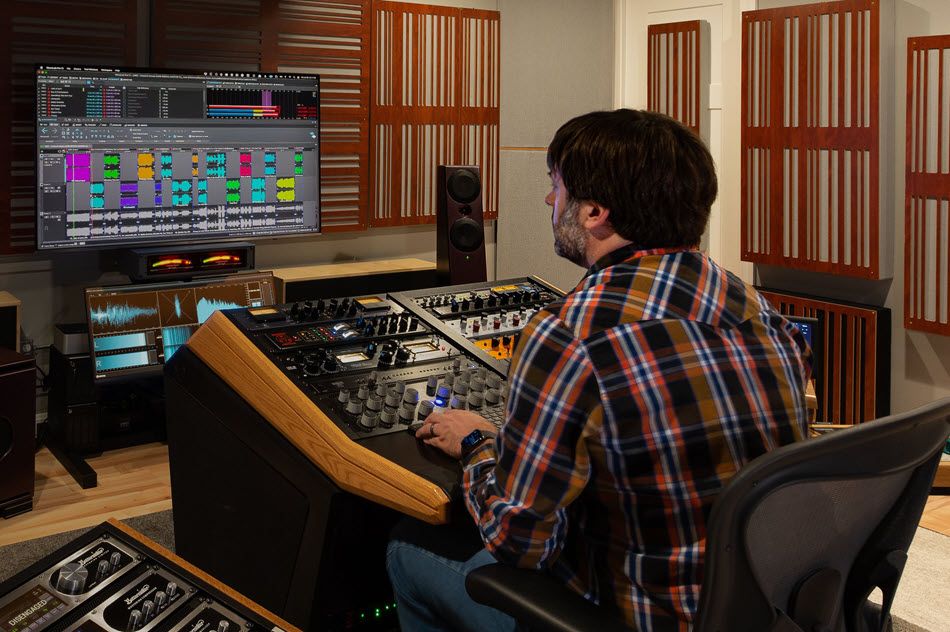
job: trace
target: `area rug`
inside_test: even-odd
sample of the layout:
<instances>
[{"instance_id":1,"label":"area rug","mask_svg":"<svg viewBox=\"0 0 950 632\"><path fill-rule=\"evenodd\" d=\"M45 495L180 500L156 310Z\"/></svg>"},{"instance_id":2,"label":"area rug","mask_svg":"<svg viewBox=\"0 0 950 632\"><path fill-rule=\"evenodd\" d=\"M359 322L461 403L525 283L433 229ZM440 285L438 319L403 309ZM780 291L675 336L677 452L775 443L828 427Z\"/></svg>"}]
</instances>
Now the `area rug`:
<instances>
[{"instance_id":1,"label":"area rug","mask_svg":"<svg viewBox=\"0 0 950 632\"><path fill-rule=\"evenodd\" d=\"M892 609L894 615L893 632L950 632L950 537L920 527L908 554L908 559ZM0 547L0 582L66 544L86 531L81 529ZM127 519L122 521L170 550L174 551L174 537L171 510Z\"/></svg>"}]
</instances>

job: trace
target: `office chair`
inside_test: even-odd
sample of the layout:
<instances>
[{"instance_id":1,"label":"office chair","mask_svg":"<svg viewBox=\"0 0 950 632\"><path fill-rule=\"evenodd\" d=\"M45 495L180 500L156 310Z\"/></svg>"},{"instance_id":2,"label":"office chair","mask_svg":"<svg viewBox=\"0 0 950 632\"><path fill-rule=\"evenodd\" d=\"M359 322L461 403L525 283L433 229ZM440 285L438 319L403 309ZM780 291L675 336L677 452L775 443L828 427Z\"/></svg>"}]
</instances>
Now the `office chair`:
<instances>
[{"instance_id":1,"label":"office chair","mask_svg":"<svg viewBox=\"0 0 950 632\"><path fill-rule=\"evenodd\" d=\"M773 450L749 463L728 483L715 503L708 522L704 578L695 625L695 632L878 632L890 626L890 607L945 443L950 433L950 397L907 412ZM472 599L508 613L529 629L562 632L627 630L614 613L594 605L544 573L494 564L471 571L465 582ZM879 609L866 599L875 587L880 587L884 599Z\"/></svg>"}]
</instances>

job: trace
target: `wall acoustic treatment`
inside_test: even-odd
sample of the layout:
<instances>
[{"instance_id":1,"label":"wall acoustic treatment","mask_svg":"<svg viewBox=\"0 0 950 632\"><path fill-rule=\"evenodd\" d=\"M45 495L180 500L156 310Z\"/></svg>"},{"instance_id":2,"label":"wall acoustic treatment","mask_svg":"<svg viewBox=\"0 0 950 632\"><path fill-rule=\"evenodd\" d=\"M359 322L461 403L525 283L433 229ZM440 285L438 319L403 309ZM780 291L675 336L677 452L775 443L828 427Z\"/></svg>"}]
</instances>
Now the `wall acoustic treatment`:
<instances>
[{"instance_id":1,"label":"wall acoustic treatment","mask_svg":"<svg viewBox=\"0 0 950 632\"><path fill-rule=\"evenodd\" d=\"M436 169L439 164L477 165L481 167L484 219L496 219L498 207L499 105L500 68L499 59L499 12L392 2L375 2L374 7L373 84L371 156L372 206L371 225L380 226L434 223L436 206Z\"/></svg>"},{"instance_id":2,"label":"wall acoustic treatment","mask_svg":"<svg viewBox=\"0 0 950 632\"><path fill-rule=\"evenodd\" d=\"M890 231L881 232L880 199L886 199L890 179L879 180L882 148L879 94L890 69L880 61L891 57L880 51L882 23L893 24L893 5L879 0L841 0L743 13L742 28L742 259L748 261L874 279L891 276L890 257L882 255Z\"/></svg>"},{"instance_id":3,"label":"wall acoustic treatment","mask_svg":"<svg viewBox=\"0 0 950 632\"><path fill-rule=\"evenodd\" d=\"M679 121L701 135L701 122L703 91L708 88L703 80L703 65L702 52L706 47L703 37L704 27L700 20L650 25L648 29L648 62L647 69L648 95L647 106L649 110L664 113Z\"/></svg>"},{"instance_id":4,"label":"wall acoustic treatment","mask_svg":"<svg viewBox=\"0 0 950 632\"><path fill-rule=\"evenodd\" d=\"M157 67L316 73L321 75L321 206L323 231L331 232L362 229L366 227L369 204L369 121L371 0L296 0L289 2L274 0L207 0L200 2L189 0L153 0L151 53L153 65Z\"/></svg>"},{"instance_id":5,"label":"wall acoustic treatment","mask_svg":"<svg viewBox=\"0 0 950 632\"><path fill-rule=\"evenodd\" d=\"M90 64L135 66L137 9L137 0L89 0L81 4L69 5L49 0L13 0L4 3L0 18L0 149L0 254L28 253L35 249L35 219L34 64Z\"/></svg>"},{"instance_id":6,"label":"wall acoustic treatment","mask_svg":"<svg viewBox=\"0 0 950 632\"><path fill-rule=\"evenodd\" d=\"M872 420L890 413L890 356L891 324L890 309L873 306L841 302L814 296L761 288L759 292L784 314L817 318L820 322L820 336L815 345L817 360L814 370L818 400L817 423L854 424Z\"/></svg>"},{"instance_id":7,"label":"wall acoustic treatment","mask_svg":"<svg viewBox=\"0 0 950 632\"><path fill-rule=\"evenodd\" d=\"M907 53L906 158L905 196L904 309L905 327L950 336L950 262L950 219L948 213L950 202L950 35L909 38Z\"/></svg>"}]
</instances>

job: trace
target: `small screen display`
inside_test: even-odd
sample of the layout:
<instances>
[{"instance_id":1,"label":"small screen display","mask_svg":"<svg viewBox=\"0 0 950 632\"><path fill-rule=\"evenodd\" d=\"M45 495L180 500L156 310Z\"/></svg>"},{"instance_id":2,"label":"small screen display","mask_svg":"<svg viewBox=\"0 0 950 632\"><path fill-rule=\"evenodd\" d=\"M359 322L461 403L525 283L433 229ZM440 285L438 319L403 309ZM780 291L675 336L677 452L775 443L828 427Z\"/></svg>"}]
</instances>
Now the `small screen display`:
<instances>
[{"instance_id":1,"label":"small screen display","mask_svg":"<svg viewBox=\"0 0 950 632\"><path fill-rule=\"evenodd\" d=\"M59 618L66 609L66 605L60 599L53 595L44 587L37 585L20 597L0 609L0 632L18 632L28 630L39 630L47 627L54 621Z\"/></svg>"}]
</instances>

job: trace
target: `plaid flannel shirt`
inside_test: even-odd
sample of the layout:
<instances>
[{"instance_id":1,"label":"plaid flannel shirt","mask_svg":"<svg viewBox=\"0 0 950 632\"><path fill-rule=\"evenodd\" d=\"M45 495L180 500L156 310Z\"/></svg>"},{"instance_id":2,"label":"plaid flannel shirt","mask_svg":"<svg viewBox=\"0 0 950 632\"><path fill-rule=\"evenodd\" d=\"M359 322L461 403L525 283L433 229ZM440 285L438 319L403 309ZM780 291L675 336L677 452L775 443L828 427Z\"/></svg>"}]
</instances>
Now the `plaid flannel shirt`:
<instances>
[{"instance_id":1,"label":"plaid flannel shirt","mask_svg":"<svg viewBox=\"0 0 950 632\"><path fill-rule=\"evenodd\" d=\"M485 545L501 563L549 570L586 597L616 612L641 631L691 630L702 581L706 526L711 507L722 488L744 464L775 447L803 439L806 434L805 386L811 370L811 354L801 333L752 288L696 250L638 250L624 246L598 261L571 294L539 311L526 326L511 363L507 420L494 442L484 442L464 462L465 505L478 523Z\"/></svg>"}]
</instances>

